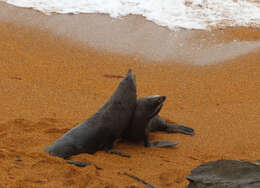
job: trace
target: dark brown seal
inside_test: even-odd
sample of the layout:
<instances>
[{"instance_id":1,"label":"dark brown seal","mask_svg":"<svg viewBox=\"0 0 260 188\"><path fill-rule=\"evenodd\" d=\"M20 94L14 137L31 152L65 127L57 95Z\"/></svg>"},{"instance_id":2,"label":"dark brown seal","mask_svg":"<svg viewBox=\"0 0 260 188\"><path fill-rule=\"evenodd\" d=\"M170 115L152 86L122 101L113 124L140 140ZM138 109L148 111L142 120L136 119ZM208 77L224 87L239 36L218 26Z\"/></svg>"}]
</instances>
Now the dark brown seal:
<instances>
[{"instance_id":1,"label":"dark brown seal","mask_svg":"<svg viewBox=\"0 0 260 188\"><path fill-rule=\"evenodd\" d=\"M114 141L118 138L120 138L124 130L129 126L135 110L137 101L136 94L136 83L135 76L130 69L126 76L120 83L117 89L104 106L99 109L95 114L72 129L56 140L53 145L45 147L45 151L52 155L57 156L64 158L67 158L73 155L83 153L87 153L92 154L99 150L107 149L112 149Z\"/></svg>"},{"instance_id":2,"label":"dark brown seal","mask_svg":"<svg viewBox=\"0 0 260 188\"><path fill-rule=\"evenodd\" d=\"M137 103L136 109L132 121L131 125L124 131L122 138L129 141L135 141L133 142L143 141L145 147L169 147L178 144L177 142L160 141L154 142L149 142L149 124L150 122L160 111L166 98L167 97L163 96L162 96L157 95L153 96L138 98Z\"/></svg>"},{"instance_id":3,"label":"dark brown seal","mask_svg":"<svg viewBox=\"0 0 260 188\"><path fill-rule=\"evenodd\" d=\"M125 130L123 135L123 139L136 142L143 141L145 147L169 147L178 144L178 142L159 141L155 142L149 142L148 138L150 131L157 131L176 132L193 135L194 131L193 129L182 125L174 124L169 124L158 115L166 98L165 96L154 95L156 96L153 96L138 98L137 102L137 106L134 115L131 125Z\"/></svg>"}]
</instances>

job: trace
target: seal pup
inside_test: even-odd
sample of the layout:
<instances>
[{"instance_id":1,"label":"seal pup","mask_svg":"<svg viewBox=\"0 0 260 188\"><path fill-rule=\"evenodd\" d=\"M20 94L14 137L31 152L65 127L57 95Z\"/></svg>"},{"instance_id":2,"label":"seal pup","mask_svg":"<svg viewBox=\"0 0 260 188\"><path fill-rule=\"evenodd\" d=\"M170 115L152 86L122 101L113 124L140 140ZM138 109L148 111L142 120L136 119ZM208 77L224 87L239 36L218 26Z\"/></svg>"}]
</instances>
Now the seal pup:
<instances>
[{"instance_id":1,"label":"seal pup","mask_svg":"<svg viewBox=\"0 0 260 188\"><path fill-rule=\"evenodd\" d=\"M160 111L166 98L166 96L155 95L153 96L138 98L137 100L137 104L135 112L132 121L131 125L124 131L122 138L129 141L135 141L133 142L143 141L145 147L168 147L173 146L178 144L178 142L159 141L155 142L149 142L148 138L149 136L149 126L150 122Z\"/></svg>"},{"instance_id":2,"label":"seal pup","mask_svg":"<svg viewBox=\"0 0 260 188\"><path fill-rule=\"evenodd\" d=\"M93 115L88 119L82 122L59 138L50 146L45 147L45 151L51 155L60 157L65 159L73 155L84 153L94 154L97 150L108 150L113 148L113 144L116 139L121 137L124 130L129 126L136 107L137 100L136 91L136 83L135 76L130 69L126 76L120 83L118 87L108 101Z\"/></svg>"},{"instance_id":3,"label":"seal pup","mask_svg":"<svg viewBox=\"0 0 260 188\"><path fill-rule=\"evenodd\" d=\"M130 127L125 131L123 135L123 139L131 141L144 141L144 145L147 147L167 147L172 146L177 144L179 142L170 143L172 142L164 141L154 142L152 143L148 141L148 135L150 131L154 132L155 131L164 131L170 133L181 133L190 135L194 135L194 130L191 128L183 125L175 124L169 124L158 115L166 98L167 97L163 96L156 95L154 96L138 98L137 101L137 105L133 119Z\"/></svg>"},{"instance_id":4,"label":"seal pup","mask_svg":"<svg viewBox=\"0 0 260 188\"><path fill-rule=\"evenodd\" d=\"M170 133L180 133L194 136L194 129L191 128L183 125L175 124L170 124L168 123L158 115L157 114L154 118L153 117L149 123L148 129L152 132L157 131L164 131Z\"/></svg>"}]
</instances>

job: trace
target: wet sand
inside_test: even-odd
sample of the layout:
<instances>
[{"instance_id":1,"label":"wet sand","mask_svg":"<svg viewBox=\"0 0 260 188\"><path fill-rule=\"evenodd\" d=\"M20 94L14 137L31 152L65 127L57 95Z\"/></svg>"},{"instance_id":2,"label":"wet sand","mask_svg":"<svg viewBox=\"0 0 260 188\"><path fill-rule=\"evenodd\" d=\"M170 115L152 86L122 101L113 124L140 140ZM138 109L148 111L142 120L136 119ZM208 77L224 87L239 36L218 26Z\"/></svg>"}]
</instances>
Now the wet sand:
<instances>
[{"instance_id":1,"label":"wet sand","mask_svg":"<svg viewBox=\"0 0 260 188\"><path fill-rule=\"evenodd\" d=\"M125 53L101 46L102 42L98 43L98 34L94 32L89 37L95 42L91 43L86 39L78 40L52 30L51 23L43 19L41 23L34 20L39 13L24 9L33 15L32 22L26 24L20 20L20 15L15 20L11 19L9 9L3 5L8 14L0 15L0 117L0 172L0 187L144 187L143 185L124 175L124 172L135 175L158 187L166 187L183 188L188 183L185 177L190 171L201 163L222 158L242 160L260 160L260 154L260 50L257 46L260 39L260 30L252 28L231 28L215 30L210 32L179 32L177 37L171 37L167 29L157 29L147 27L153 32L165 37L167 32L169 36L161 43L156 40L152 41L140 32L128 37L130 42L131 37L141 44L145 41L143 46L138 44L132 48L129 42L123 43L130 48L123 48ZM160 149L152 148L144 148L142 144L124 143L117 143L114 149L130 154L132 158L123 158L100 151L93 155L83 154L71 157L73 160L88 161L93 165L84 168L80 168L66 164L64 160L49 156L43 151L44 146L48 145L78 123L90 116L99 109L111 95L119 82L129 68L133 69L137 78L138 96L143 96L159 94L168 96L166 102L160 114L165 119L192 127L196 130L195 136L190 136L178 134L151 133L150 140L158 140L179 141L179 145L175 148ZM135 52L144 49L143 54L148 53L150 48L160 55L160 45L173 40L161 49L169 49L175 41L177 46L185 42L185 50L174 49L178 56L169 56L170 52L152 60L141 54L136 56ZM221 51L227 51L225 45L235 41L242 42L253 41L248 46L239 48L228 58L220 59L211 52L216 48L221 50L218 56L222 55ZM185 52L189 54L196 52L196 47L200 42L204 45L203 49L214 49L210 51L203 51L202 55L188 56L184 59L180 58ZM194 57L198 59L203 58L203 66L191 61ZM99 16L90 18L100 20ZM45 24L49 27L39 27ZM113 36L118 33L109 33ZM71 33L75 35L74 29Z\"/></svg>"}]
</instances>

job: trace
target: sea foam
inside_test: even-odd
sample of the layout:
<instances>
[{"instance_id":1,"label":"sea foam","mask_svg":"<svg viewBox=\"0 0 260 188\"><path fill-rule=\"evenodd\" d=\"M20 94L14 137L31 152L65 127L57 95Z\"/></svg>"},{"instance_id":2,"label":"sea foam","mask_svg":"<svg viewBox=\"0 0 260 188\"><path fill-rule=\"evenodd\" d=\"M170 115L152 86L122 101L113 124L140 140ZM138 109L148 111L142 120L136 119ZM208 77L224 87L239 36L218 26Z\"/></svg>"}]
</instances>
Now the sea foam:
<instances>
[{"instance_id":1,"label":"sea foam","mask_svg":"<svg viewBox=\"0 0 260 188\"><path fill-rule=\"evenodd\" d=\"M100 13L109 14L111 17L118 18L132 14L137 15L142 15L148 20L152 21L159 25L168 27L169 29L174 30L179 28L192 29L209 29L213 27L238 26L251 26L260 27L260 0L75 0L77 1L69 0L0 0L16 6L36 9L48 15L52 13L68 14L69 13L73 14L86 13Z\"/></svg>"}]
</instances>

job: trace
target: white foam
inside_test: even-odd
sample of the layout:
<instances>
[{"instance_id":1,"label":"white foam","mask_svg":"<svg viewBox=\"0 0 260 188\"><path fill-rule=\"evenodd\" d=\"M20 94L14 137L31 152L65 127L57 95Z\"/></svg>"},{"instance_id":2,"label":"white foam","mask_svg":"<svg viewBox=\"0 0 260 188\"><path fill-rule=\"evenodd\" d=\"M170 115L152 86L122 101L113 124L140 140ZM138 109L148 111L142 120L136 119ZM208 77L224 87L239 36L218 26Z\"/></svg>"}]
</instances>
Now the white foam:
<instances>
[{"instance_id":1,"label":"white foam","mask_svg":"<svg viewBox=\"0 0 260 188\"><path fill-rule=\"evenodd\" d=\"M46 14L57 13L66 14L70 13L74 14L85 13L104 13L116 18L132 14L144 16L147 20L150 20L162 26L165 26L173 30L177 28L194 29L208 29L213 26L260 26L260 0L74 0L76 1L70 0L0 0L16 6L36 9Z\"/></svg>"}]
</instances>

